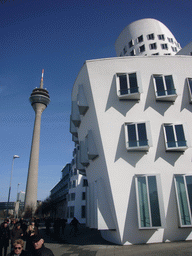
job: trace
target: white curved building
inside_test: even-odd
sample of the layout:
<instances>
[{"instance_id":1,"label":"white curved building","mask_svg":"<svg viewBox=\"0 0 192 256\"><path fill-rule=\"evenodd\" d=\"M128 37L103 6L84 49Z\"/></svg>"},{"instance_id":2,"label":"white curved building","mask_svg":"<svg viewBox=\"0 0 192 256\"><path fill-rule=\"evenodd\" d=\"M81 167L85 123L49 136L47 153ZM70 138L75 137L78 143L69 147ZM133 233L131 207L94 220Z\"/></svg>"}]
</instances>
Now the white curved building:
<instances>
[{"instance_id":1,"label":"white curved building","mask_svg":"<svg viewBox=\"0 0 192 256\"><path fill-rule=\"evenodd\" d=\"M82 172L86 172L89 185L87 189L87 226L101 230L101 235L107 240L119 244L153 243L180 240L192 240L192 151L191 147L192 121L191 115L192 109L192 60L191 56L175 55L170 50L170 55L165 55L158 46L159 55L150 54L150 50L146 51L147 56L143 57L136 53L138 49L135 45L136 56L128 56L86 61L79 73L75 81L72 92L72 106L70 132L72 133L74 142L79 145L77 167ZM163 34L169 50L168 37L175 39L169 30L160 22L150 19L133 22L120 35L116 42L116 49L118 57L124 46L126 35L128 43L131 39L136 40L140 34L144 38L148 35L154 33L155 38L159 33ZM149 45L146 38L144 44ZM142 26L149 23L149 26Z\"/></svg>"},{"instance_id":2,"label":"white curved building","mask_svg":"<svg viewBox=\"0 0 192 256\"><path fill-rule=\"evenodd\" d=\"M121 32L115 43L115 47L117 56L134 56L139 55L143 56L158 55L174 55L181 49L180 45L177 41L174 36L171 32L164 24L157 20L153 19L141 19L130 24Z\"/></svg>"}]
</instances>

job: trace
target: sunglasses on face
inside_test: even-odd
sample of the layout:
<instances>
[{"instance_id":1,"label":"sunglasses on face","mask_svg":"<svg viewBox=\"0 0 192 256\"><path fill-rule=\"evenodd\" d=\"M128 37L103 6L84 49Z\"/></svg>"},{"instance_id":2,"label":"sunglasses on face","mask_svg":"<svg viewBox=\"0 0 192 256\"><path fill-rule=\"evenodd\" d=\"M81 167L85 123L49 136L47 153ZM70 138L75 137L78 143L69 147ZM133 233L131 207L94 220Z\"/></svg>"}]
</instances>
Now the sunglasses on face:
<instances>
[{"instance_id":1,"label":"sunglasses on face","mask_svg":"<svg viewBox=\"0 0 192 256\"><path fill-rule=\"evenodd\" d=\"M14 247L15 251L16 249L20 250L23 248L19 247Z\"/></svg>"}]
</instances>

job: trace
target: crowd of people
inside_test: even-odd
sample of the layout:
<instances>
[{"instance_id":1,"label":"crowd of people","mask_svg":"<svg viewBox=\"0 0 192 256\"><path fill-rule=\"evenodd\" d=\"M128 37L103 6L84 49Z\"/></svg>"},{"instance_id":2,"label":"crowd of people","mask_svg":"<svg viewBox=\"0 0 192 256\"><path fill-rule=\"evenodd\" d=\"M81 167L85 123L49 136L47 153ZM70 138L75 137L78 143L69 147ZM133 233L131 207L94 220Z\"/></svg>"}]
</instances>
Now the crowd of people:
<instances>
[{"instance_id":1,"label":"crowd of people","mask_svg":"<svg viewBox=\"0 0 192 256\"><path fill-rule=\"evenodd\" d=\"M27 222L23 220L23 218L19 219L21 220L15 219L5 219L3 223L1 224L0 229L0 256L7 256L7 247L8 249L10 242L11 244L11 253L8 254L8 256L54 256L51 250L45 247L44 244L44 240L42 236L40 235L38 227L39 227L39 223L36 219L32 218L31 220Z\"/></svg>"}]
</instances>

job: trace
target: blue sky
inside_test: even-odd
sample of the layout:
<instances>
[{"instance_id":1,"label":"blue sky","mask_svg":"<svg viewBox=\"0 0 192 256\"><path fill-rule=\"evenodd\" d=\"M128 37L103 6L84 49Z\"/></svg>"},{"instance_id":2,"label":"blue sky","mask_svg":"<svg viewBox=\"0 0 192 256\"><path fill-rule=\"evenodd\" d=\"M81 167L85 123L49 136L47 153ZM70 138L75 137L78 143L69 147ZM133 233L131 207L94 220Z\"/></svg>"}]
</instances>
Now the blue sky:
<instances>
[{"instance_id":1,"label":"blue sky","mask_svg":"<svg viewBox=\"0 0 192 256\"><path fill-rule=\"evenodd\" d=\"M172 32L182 48L192 40L192 2L185 0L152 0L98 0L92 1L86 0L0 0L0 7L0 137L0 201L7 201L13 155L17 154L21 157L14 160L11 196L11 201L16 200L17 186L20 182L19 190L25 191L33 127L35 114L29 102L31 91L40 84L41 70L44 69L44 87L48 89L51 99L51 103L42 115L40 149L38 189L38 199L42 200L49 196L49 192L60 179L62 167L72 159L73 144L69 130L69 119L71 108L71 90L78 73L85 60L116 56L114 45L115 41L122 30L130 23L139 19L148 18L154 18L164 23Z\"/></svg>"}]
</instances>

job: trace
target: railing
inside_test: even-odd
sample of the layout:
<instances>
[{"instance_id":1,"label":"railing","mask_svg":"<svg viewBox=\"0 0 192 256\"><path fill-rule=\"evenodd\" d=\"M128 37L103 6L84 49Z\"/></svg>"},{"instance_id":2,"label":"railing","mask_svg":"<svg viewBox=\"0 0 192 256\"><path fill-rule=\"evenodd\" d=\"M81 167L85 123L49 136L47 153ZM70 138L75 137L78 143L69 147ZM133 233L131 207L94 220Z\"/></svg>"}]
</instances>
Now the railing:
<instances>
[{"instance_id":1,"label":"railing","mask_svg":"<svg viewBox=\"0 0 192 256\"><path fill-rule=\"evenodd\" d=\"M138 90L139 87L130 87L132 88L123 89L119 90L119 95L124 95L128 94L129 96L129 94L138 93L139 92L139 88Z\"/></svg>"}]
</instances>

